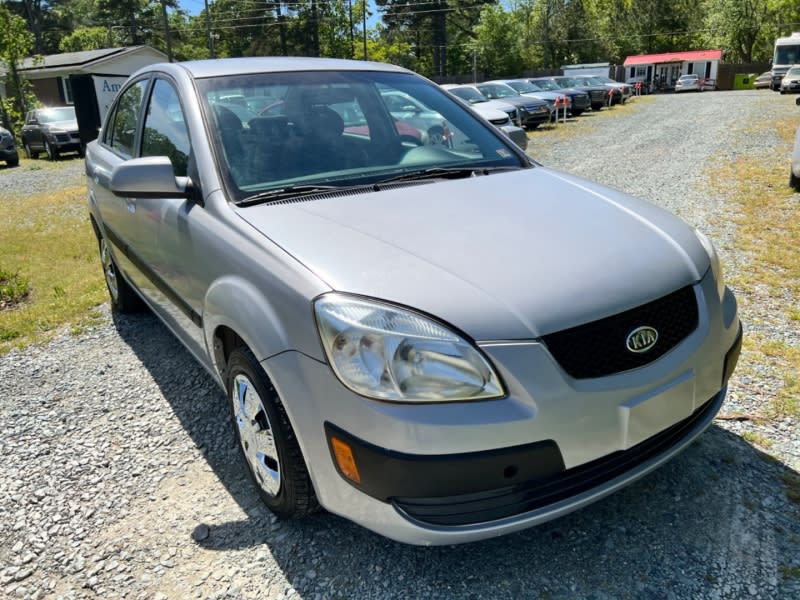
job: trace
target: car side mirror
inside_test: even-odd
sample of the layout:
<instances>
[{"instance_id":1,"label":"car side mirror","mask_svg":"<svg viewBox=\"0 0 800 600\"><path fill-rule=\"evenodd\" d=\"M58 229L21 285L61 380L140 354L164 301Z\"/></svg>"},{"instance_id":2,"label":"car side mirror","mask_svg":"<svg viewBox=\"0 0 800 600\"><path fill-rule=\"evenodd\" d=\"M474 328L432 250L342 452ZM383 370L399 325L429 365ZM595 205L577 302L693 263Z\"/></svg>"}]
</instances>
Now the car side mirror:
<instances>
[{"instance_id":1,"label":"car side mirror","mask_svg":"<svg viewBox=\"0 0 800 600\"><path fill-rule=\"evenodd\" d=\"M170 159L164 156L131 159L120 164L113 169L110 180L110 189L116 196L134 198L189 198L191 194L191 180L187 177L175 177Z\"/></svg>"}]
</instances>

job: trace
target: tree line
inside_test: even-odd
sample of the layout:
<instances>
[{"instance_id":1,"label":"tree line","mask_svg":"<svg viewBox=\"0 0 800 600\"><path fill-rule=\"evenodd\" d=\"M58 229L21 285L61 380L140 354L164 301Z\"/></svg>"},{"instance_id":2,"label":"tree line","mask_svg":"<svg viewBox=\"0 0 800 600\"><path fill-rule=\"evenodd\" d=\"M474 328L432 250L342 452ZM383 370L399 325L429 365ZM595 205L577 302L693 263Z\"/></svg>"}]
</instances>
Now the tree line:
<instances>
[{"instance_id":1,"label":"tree line","mask_svg":"<svg viewBox=\"0 0 800 600\"><path fill-rule=\"evenodd\" d=\"M795 0L503 0L374 0L380 19L367 30L366 23L371 15L365 0L299 0L290 2L259 0L208 0L208 9L192 16L181 8L179 0L7 0L0 8L25 22L30 55L147 44L171 54L175 60L260 55L298 55L379 60L398 64L432 77L476 71L496 75L515 75L527 70L557 68L564 64L600 62L622 63L627 55L695 49L723 48L726 63L762 61L770 59L774 38L800 29L800 3ZM0 58L6 62L6 46L20 47L5 30L0 40Z\"/></svg>"}]
</instances>

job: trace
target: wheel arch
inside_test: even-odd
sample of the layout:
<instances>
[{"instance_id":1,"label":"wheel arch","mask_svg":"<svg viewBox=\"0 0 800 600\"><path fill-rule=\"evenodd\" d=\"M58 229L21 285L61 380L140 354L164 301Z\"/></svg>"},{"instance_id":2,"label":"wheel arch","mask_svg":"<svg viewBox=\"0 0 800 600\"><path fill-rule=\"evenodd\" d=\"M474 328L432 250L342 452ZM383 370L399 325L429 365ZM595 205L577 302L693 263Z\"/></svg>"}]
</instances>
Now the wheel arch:
<instances>
[{"instance_id":1,"label":"wheel arch","mask_svg":"<svg viewBox=\"0 0 800 600\"><path fill-rule=\"evenodd\" d=\"M252 283L238 276L229 276L214 282L206 294L203 321L204 332L215 369L224 383L229 355L237 347L244 344L260 362L271 356L290 349L287 333L274 306Z\"/></svg>"}]
</instances>

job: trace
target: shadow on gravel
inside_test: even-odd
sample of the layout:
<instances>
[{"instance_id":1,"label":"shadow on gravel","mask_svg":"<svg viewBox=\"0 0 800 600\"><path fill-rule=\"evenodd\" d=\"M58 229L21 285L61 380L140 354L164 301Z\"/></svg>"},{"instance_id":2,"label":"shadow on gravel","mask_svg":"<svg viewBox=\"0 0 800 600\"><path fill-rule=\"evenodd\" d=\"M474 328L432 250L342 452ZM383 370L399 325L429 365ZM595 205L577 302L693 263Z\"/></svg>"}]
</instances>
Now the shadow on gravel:
<instances>
[{"instance_id":1,"label":"shadow on gravel","mask_svg":"<svg viewBox=\"0 0 800 600\"><path fill-rule=\"evenodd\" d=\"M783 573L800 571L800 522L797 505L787 500L787 482L794 482L795 503L800 496L800 475L715 424L693 446L652 474L599 502L557 520L517 534L468 545L422 548L393 542L326 512L301 521L275 523L259 500L240 464L222 391L162 324L152 314L132 317L114 316L118 331L152 375L182 425L230 495L249 518L211 526L200 546L211 551L247 550L266 547L300 597L448 597L452 598L613 597L661 598L762 596L787 598L785 586L800 583ZM260 576L256 568L250 577Z\"/></svg>"}]
</instances>

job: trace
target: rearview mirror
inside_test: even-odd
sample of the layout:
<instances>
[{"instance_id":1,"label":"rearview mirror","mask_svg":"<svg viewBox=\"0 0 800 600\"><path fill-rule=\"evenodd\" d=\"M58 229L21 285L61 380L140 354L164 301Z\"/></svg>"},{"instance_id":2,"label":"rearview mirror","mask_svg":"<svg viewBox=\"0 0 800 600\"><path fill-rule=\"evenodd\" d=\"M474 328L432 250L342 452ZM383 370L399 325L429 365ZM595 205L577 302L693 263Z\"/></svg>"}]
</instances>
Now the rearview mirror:
<instances>
[{"instance_id":1,"label":"rearview mirror","mask_svg":"<svg viewBox=\"0 0 800 600\"><path fill-rule=\"evenodd\" d=\"M170 159L165 156L157 156L132 159L124 162L114 168L111 175L110 184L110 189L116 196L134 198L189 198L190 181L188 177L175 177Z\"/></svg>"}]
</instances>

